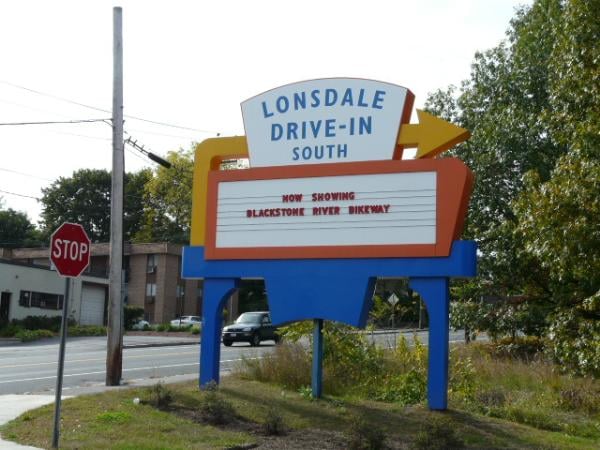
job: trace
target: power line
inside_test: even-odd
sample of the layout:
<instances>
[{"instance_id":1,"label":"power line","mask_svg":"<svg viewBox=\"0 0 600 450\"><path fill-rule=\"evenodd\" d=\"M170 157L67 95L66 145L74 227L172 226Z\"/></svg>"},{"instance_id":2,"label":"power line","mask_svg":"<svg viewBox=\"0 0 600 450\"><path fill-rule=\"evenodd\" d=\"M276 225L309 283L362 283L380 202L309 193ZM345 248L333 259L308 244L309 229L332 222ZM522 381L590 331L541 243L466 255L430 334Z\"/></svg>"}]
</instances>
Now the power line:
<instances>
[{"instance_id":1,"label":"power line","mask_svg":"<svg viewBox=\"0 0 600 450\"><path fill-rule=\"evenodd\" d=\"M111 138L107 138L98 136L93 136L75 133L66 132L64 131L50 130L46 130L47 132L60 134L79 137L90 139L105 141L111 141Z\"/></svg>"},{"instance_id":2,"label":"power line","mask_svg":"<svg viewBox=\"0 0 600 450\"><path fill-rule=\"evenodd\" d=\"M42 177L39 176L26 173L13 170L12 169L0 168L0 171L2 171L19 175L34 178L40 179L46 181L53 181L53 180Z\"/></svg>"},{"instance_id":3,"label":"power line","mask_svg":"<svg viewBox=\"0 0 600 450\"><path fill-rule=\"evenodd\" d=\"M16 196L27 198L34 199L37 201L40 201L41 199L37 197L27 195L23 194L16 193L3 190L0 189L0 192L3 193Z\"/></svg>"},{"instance_id":4,"label":"power line","mask_svg":"<svg viewBox=\"0 0 600 450\"><path fill-rule=\"evenodd\" d=\"M110 111L85 104L54 95L43 92L23 86L12 83L4 80L0 80L0 83L16 88L24 90L33 93L51 98L76 105L87 108L102 112L110 113Z\"/></svg>"},{"instance_id":5,"label":"power line","mask_svg":"<svg viewBox=\"0 0 600 450\"><path fill-rule=\"evenodd\" d=\"M178 135L155 132L137 129L131 129L130 127L130 131L138 132L139 133L144 134L161 136L177 138L182 139L188 139L193 140L195 136L189 135Z\"/></svg>"},{"instance_id":6,"label":"power line","mask_svg":"<svg viewBox=\"0 0 600 450\"><path fill-rule=\"evenodd\" d=\"M13 87L58 100L76 105L82 107L106 113L111 113L111 111L75 101L29 88L2 80L0 80L0 83ZM141 117L129 115L124 115L124 117L145 122L168 127L211 134L219 134L221 133L211 130L207 130L194 128L158 121L147 119Z\"/></svg>"},{"instance_id":7,"label":"power line","mask_svg":"<svg viewBox=\"0 0 600 450\"><path fill-rule=\"evenodd\" d=\"M137 153L127 147L124 147L127 152L139 159L145 163L148 163L148 161Z\"/></svg>"},{"instance_id":8,"label":"power line","mask_svg":"<svg viewBox=\"0 0 600 450\"><path fill-rule=\"evenodd\" d=\"M0 123L0 126L14 126L33 125L37 125L60 124L73 124L84 123L103 122L108 119L78 119L80 120L60 121L50 121L28 122L18 122L4 123Z\"/></svg>"}]
</instances>

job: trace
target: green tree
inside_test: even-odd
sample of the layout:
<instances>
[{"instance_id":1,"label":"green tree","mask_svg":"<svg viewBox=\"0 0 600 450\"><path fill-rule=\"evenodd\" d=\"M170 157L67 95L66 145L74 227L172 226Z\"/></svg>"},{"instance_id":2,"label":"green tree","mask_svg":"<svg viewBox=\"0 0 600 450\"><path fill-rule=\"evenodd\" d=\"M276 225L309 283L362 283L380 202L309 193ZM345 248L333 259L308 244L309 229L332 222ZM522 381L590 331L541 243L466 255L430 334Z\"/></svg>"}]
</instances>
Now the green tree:
<instances>
[{"instance_id":1,"label":"green tree","mask_svg":"<svg viewBox=\"0 0 600 450\"><path fill-rule=\"evenodd\" d=\"M139 242L164 241L179 243L185 243L189 242L192 194L193 166L193 156L191 151L181 150L169 152L166 158L172 166L169 170L161 166L156 169L153 178L145 185L144 194L143 223L138 233L136 233L135 240Z\"/></svg>"},{"instance_id":2,"label":"green tree","mask_svg":"<svg viewBox=\"0 0 600 450\"><path fill-rule=\"evenodd\" d=\"M47 237L62 223L66 221L81 224L84 228L93 242L108 242L110 238L110 207L111 173L105 170L91 169L82 169L73 173L72 177L61 177L43 190L42 205L42 217L43 231ZM136 173L127 173L124 177L124 214L123 223L125 240L131 240L132 236L140 228L140 222L143 212L143 189L145 185L151 178L151 172L147 169Z\"/></svg>"},{"instance_id":3,"label":"green tree","mask_svg":"<svg viewBox=\"0 0 600 450\"><path fill-rule=\"evenodd\" d=\"M551 321L550 338L554 355L559 362L566 367L574 368L577 372L600 375L600 351L598 344L600 340L600 159L587 157L580 150L573 150L559 160L550 180L543 183L535 171L527 175L525 191L516 204L516 211L520 219L517 231L525 237L525 251L536 257L548 274L548 288L551 294L549 300L554 306Z\"/></svg>"},{"instance_id":4,"label":"green tree","mask_svg":"<svg viewBox=\"0 0 600 450\"><path fill-rule=\"evenodd\" d=\"M9 208L5 210L0 209L0 247L5 247L9 248L35 246L40 245L40 236L38 231L30 221L26 214Z\"/></svg>"},{"instance_id":5,"label":"green tree","mask_svg":"<svg viewBox=\"0 0 600 450\"><path fill-rule=\"evenodd\" d=\"M593 243L598 227L592 199L597 195L594 167L600 155L600 45L600 0L536 0L531 6L518 9L507 33L507 41L490 50L476 55L470 78L458 89L453 86L430 95L426 108L471 130L473 138L453 151L475 171L476 182L466 228L466 236L477 240L482 253L479 266L481 276L476 280L455 285L452 295L469 303L458 317L487 326L482 319L491 311L497 319L506 316L519 322L516 326L538 330L549 323L555 337L559 318L566 313L584 317L593 308L599 280L580 266L591 264L598 252ZM483 305L478 299L484 295L506 296L521 293L528 302L517 305L486 305L475 316L470 309ZM575 209L573 199L584 203ZM559 212L569 210L568 220ZM569 233L585 227L585 233ZM573 309L572 304L581 305L581 310ZM563 322L574 323L570 315ZM588 338L589 345L591 333L580 333Z\"/></svg>"}]
</instances>

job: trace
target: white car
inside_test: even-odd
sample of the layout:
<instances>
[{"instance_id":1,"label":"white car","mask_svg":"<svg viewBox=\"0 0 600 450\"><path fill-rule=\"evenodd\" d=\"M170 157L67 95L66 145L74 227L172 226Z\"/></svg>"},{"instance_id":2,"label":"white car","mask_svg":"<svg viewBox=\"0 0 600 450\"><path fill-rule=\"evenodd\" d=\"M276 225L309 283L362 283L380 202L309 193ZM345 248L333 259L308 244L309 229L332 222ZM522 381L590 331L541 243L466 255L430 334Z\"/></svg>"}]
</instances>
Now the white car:
<instances>
[{"instance_id":1,"label":"white car","mask_svg":"<svg viewBox=\"0 0 600 450\"><path fill-rule=\"evenodd\" d=\"M177 327L186 327L191 325L194 326L201 326L201 317L199 316L181 316L180 318L169 321L171 325Z\"/></svg>"},{"instance_id":2,"label":"white car","mask_svg":"<svg viewBox=\"0 0 600 450\"><path fill-rule=\"evenodd\" d=\"M150 325L148 321L144 320L138 320L132 325L131 329L134 330L145 330L145 329L150 327Z\"/></svg>"}]
</instances>

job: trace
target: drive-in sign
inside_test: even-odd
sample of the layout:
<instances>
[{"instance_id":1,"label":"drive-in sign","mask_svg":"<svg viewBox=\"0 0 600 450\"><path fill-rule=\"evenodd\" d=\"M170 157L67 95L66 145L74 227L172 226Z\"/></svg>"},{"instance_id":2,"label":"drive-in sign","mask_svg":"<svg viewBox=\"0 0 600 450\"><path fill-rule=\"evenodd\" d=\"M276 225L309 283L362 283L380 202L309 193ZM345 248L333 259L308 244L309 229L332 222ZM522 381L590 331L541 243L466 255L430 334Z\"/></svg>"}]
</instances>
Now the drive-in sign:
<instances>
[{"instance_id":1,"label":"drive-in sign","mask_svg":"<svg viewBox=\"0 0 600 450\"><path fill-rule=\"evenodd\" d=\"M91 242L85 231L81 225L72 223L63 223L52 235L51 240L50 259L54 264L59 274L66 277L77 277L88 267L90 260L90 256Z\"/></svg>"}]
</instances>

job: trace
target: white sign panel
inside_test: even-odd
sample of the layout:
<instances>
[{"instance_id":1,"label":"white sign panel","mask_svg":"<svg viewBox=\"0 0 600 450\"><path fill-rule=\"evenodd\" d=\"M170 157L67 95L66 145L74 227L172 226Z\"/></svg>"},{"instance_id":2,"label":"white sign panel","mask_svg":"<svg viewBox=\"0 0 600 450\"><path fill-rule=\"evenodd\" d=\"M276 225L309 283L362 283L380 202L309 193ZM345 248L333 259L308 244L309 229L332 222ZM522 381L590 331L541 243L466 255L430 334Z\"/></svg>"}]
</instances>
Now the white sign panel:
<instances>
[{"instance_id":1,"label":"white sign panel","mask_svg":"<svg viewBox=\"0 0 600 450\"><path fill-rule=\"evenodd\" d=\"M413 105L407 104L407 98L413 96L406 88L378 81L346 78L333 78L304 81L280 87L252 98L242 103L242 112L252 167L364 161L392 159L404 109Z\"/></svg>"},{"instance_id":2,"label":"white sign panel","mask_svg":"<svg viewBox=\"0 0 600 450\"><path fill-rule=\"evenodd\" d=\"M373 245L436 244L436 172L404 172L400 173L354 175L220 182L218 188L216 234L216 248L286 247L345 246Z\"/></svg>"}]
</instances>

